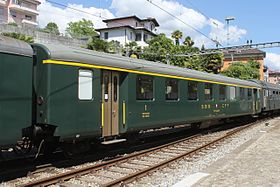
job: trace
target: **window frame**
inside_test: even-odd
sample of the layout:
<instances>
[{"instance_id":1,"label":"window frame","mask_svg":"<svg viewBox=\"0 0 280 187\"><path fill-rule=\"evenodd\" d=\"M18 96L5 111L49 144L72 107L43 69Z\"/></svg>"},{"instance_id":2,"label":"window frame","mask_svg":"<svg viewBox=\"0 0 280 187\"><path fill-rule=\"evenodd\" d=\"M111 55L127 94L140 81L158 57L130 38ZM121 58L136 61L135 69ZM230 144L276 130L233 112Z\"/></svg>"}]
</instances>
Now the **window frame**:
<instances>
[{"instance_id":1,"label":"window frame","mask_svg":"<svg viewBox=\"0 0 280 187\"><path fill-rule=\"evenodd\" d=\"M249 88L247 90L247 100L251 101L253 98L253 89Z\"/></svg>"},{"instance_id":2,"label":"window frame","mask_svg":"<svg viewBox=\"0 0 280 187\"><path fill-rule=\"evenodd\" d=\"M136 33L135 36L135 41L142 41L142 34L140 33ZM139 36L140 36L140 37L139 38Z\"/></svg>"},{"instance_id":3,"label":"window frame","mask_svg":"<svg viewBox=\"0 0 280 187\"><path fill-rule=\"evenodd\" d=\"M165 81L165 100L168 101L178 101L180 100L179 93L179 80L175 79L166 78ZM172 82L176 82L176 84L173 84L173 85L177 85L177 97L175 98L168 97L169 95L170 94L171 94L173 90L172 83ZM171 93L168 93L167 92L167 86L168 86L170 85L171 85L171 89ZM167 83L171 83L171 84L167 85L169 84Z\"/></svg>"},{"instance_id":4,"label":"window frame","mask_svg":"<svg viewBox=\"0 0 280 187\"><path fill-rule=\"evenodd\" d=\"M219 101L226 101L227 97L227 86L225 85L219 85ZM224 88L224 98L221 98L221 88Z\"/></svg>"},{"instance_id":5,"label":"window frame","mask_svg":"<svg viewBox=\"0 0 280 187\"><path fill-rule=\"evenodd\" d=\"M187 84L187 100L190 101L198 101L199 99L199 95L198 91L199 93L198 87L199 89L199 83L196 81L188 81ZM191 96L190 91L190 84L192 84L196 86L193 88L196 88L196 92L195 93L196 97L194 98L190 98L190 94Z\"/></svg>"},{"instance_id":6,"label":"window frame","mask_svg":"<svg viewBox=\"0 0 280 187\"><path fill-rule=\"evenodd\" d=\"M153 76L145 75L137 75L136 78L136 100L139 101L154 101L155 99L155 90L154 87L155 89L154 81L155 83L154 78ZM140 91L141 93L141 89L139 92L139 81L142 81L138 78L142 78L141 77L145 79L146 78L150 78L152 83L151 82L152 88L152 97L147 99L148 98L140 98L139 95Z\"/></svg>"},{"instance_id":7,"label":"window frame","mask_svg":"<svg viewBox=\"0 0 280 187\"><path fill-rule=\"evenodd\" d=\"M89 69L79 69L78 72L78 100L81 101L90 101L94 100L93 93L93 88L94 78L94 74L93 70ZM79 78L84 77L88 78L90 77L91 81L90 83L92 83L87 85L90 85L90 88L87 89L87 91L90 90L91 94L90 92L90 97L81 97L81 87L82 89L81 84L82 86L81 81L81 79ZM91 76L86 76L86 75L81 76L81 72L84 72L91 73ZM83 89L85 89L84 87Z\"/></svg>"},{"instance_id":8,"label":"window frame","mask_svg":"<svg viewBox=\"0 0 280 187\"><path fill-rule=\"evenodd\" d=\"M237 93L236 95L237 91L237 87L233 86L230 86L229 89L229 100L232 101L236 101L237 97ZM234 92L231 92L232 88L234 89ZM232 97L232 93L234 93L234 97Z\"/></svg>"},{"instance_id":9,"label":"window frame","mask_svg":"<svg viewBox=\"0 0 280 187\"><path fill-rule=\"evenodd\" d=\"M246 100L246 88L240 87L239 88L239 92L240 100L242 101ZM243 93L242 95L242 91L243 89Z\"/></svg>"},{"instance_id":10,"label":"window frame","mask_svg":"<svg viewBox=\"0 0 280 187\"><path fill-rule=\"evenodd\" d=\"M104 39L107 40L109 39L109 32L104 32Z\"/></svg>"},{"instance_id":11,"label":"window frame","mask_svg":"<svg viewBox=\"0 0 280 187\"><path fill-rule=\"evenodd\" d=\"M212 88L214 88L214 84L210 83L204 83L204 100L207 101L213 101L214 97L213 98L213 93L214 89ZM206 89L209 89L210 93L211 94L206 94ZM206 88L206 84L207 85L211 86L208 88ZM211 97L207 98L207 96L208 95Z\"/></svg>"},{"instance_id":12,"label":"window frame","mask_svg":"<svg viewBox=\"0 0 280 187\"><path fill-rule=\"evenodd\" d=\"M33 20L32 16L28 15L25 15L25 19L29 20Z\"/></svg>"}]
</instances>

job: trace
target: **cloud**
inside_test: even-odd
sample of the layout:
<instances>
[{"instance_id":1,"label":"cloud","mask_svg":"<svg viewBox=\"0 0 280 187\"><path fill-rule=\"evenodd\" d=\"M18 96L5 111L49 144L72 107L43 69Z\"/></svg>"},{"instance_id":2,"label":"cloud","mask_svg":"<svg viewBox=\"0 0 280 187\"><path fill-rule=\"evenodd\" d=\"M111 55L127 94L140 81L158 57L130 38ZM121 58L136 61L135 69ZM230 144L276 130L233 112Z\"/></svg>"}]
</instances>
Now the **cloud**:
<instances>
[{"instance_id":1,"label":"cloud","mask_svg":"<svg viewBox=\"0 0 280 187\"><path fill-rule=\"evenodd\" d=\"M280 56L279 54L271 53L266 53L265 63L268 67L269 69L273 70L280 71Z\"/></svg>"},{"instance_id":2,"label":"cloud","mask_svg":"<svg viewBox=\"0 0 280 187\"><path fill-rule=\"evenodd\" d=\"M167 0L152 0L153 3L161 7L185 22L187 24L182 23L150 3L146 1L140 0L128 1L130 0L112 0L111 8L112 8L116 11L116 15L119 16L136 15L142 18L149 17L153 17L157 19L160 25L158 32L163 32L169 37L173 31L179 29L184 33L184 37L191 36L197 45L198 46L204 45L213 47L213 42L205 37L201 34L195 31L185 24L192 26L193 27L202 32L210 38L215 40L216 39L220 42L225 44L227 40L227 29L225 25L221 22L212 18L209 19L200 13L179 3L179 2ZM233 44L237 42L246 35L247 31L236 26L233 25L229 27L230 39L229 43Z\"/></svg>"},{"instance_id":3,"label":"cloud","mask_svg":"<svg viewBox=\"0 0 280 187\"><path fill-rule=\"evenodd\" d=\"M215 19L210 18L209 22L208 22L211 28L211 30L209 34L210 37L220 42L221 43L227 44L227 42L229 43L229 45L231 45L237 43L243 37L247 34L247 31L244 29L238 28L238 27L234 25L232 26L230 25L227 31L227 25ZM227 37L227 33L228 32L229 33L229 37ZM227 39L227 38L229 39L228 42Z\"/></svg>"},{"instance_id":4,"label":"cloud","mask_svg":"<svg viewBox=\"0 0 280 187\"><path fill-rule=\"evenodd\" d=\"M83 18L93 21L95 29L96 28L98 28L106 26L104 22L102 22L102 18L98 17L100 15L107 18L111 18L115 17L109 10L105 9L100 9L93 7L84 7L83 5L73 4L68 4L68 7L63 8L61 7L57 7L48 2L44 0L42 0L41 4L38 8L40 12L38 19L39 23L39 26L43 28L44 27L50 22L55 22L59 27L60 32L64 33L68 23L72 21L78 21L82 19ZM83 11L83 12L75 11L76 10L70 9L72 8L77 9ZM82 13L86 11L88 13ZM91 14L86 14L89 13ZM89 15L92 14L94 15ZM92 16L95 15L97 16Z\"/></svg>"},{"instance_id":5,"label":"cloud","mask_svg":"<svg viewBox=\"0 0 280 187\"><path fill-rule=\"evenodd\" d=\"M115 15L108 9L102 9L94 7L85 7L81 4L68 4L67 7L58 7L53 5L45 0L42 0L42 4L39 7L40 14L38 18L40 27L45 27L47 23L54 22L58 24L60 32L64 33L68 23L72 21L77 21L83 18L92 20L95 28L105 27L105 23L101 20L115 17L135 15L141 18L153 17L157 19L160 25L157 32L160 33L165 33L169 38L174 30L180 30L184 33L182 40L187 36L191 36L195 42L196 46L200 47L203 43L207 47L213 47L214 43L213 42L191 28L192 27L206 34L210 38L225 44L227 39L227 30L225 24L213 18L209 19L200 13L192 9L185 6L178 2L169 0L152 0L153 3L161 7L185 22L185 24L177 20L152 4L145 0L112 0L111 7L109 7L115 11ZM230 38L230 44L237 43L240 39L246 35L247 31L234 25L229 26ZM70 8L78 9L85 12L96 15L96 16L91 15L73 10ZM97 16L101 15L101 17Z\"/></svg>"}]
</instances>

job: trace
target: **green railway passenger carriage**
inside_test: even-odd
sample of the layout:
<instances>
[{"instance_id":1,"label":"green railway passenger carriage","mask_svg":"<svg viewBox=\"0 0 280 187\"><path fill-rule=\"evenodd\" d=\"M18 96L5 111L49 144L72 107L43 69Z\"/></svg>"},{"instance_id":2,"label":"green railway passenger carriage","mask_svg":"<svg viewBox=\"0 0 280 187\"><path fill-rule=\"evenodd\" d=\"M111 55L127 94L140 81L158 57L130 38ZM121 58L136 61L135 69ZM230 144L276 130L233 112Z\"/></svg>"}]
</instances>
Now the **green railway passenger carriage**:
<instances>
[{"instance_id":1,"label":"green railway passenger carriage","mask_svg":"<svg viewBox=\"0 0 280 187\"><path fill-rule=\"evenodd\" d=\"M113 139L130 132L179 124L196 123L201 122L207 124L212 121L243 115L252 115L261 112L260 99L260 85L254 82L235 79L176 67L158 63L95 52L78 48L70 48L54 45L40 45L36 44L32 46L37 54L36 69L36 86L37 100L41 101L37 108L37 123L55 125L57 129L55 135L59 137L61 141L73 140L77 141L91 137L99 138L106 143Z\"/></svg>"},{"instance_id":2,"label":"green railway passenger carriage","mask_svg":"<svg viewBox=\"0 0 280 187\"><path fill-rule=\"evenodd\" d=\"M32 124L32 75L33 57L32 59L33 51L31 46L26 43L6 37L0 35L0 147L8 147L15 144L17 140L21 140L22 133L21 129Z\"/></svg>"},{"instance_id":3,"label":"green railway passenger carriage","mask_svg":"<svg viewBox=\"0 0 280 187\"><path fill-rule=\"evenodd\" d=\"M255 81L247 81L211 74L186 69L159 63L96 52L84 49L47 44L33 44L31 50L30 45L0 36L0 65L1 69L0 96L0 132L1 147L15 143L22 137L41 149L48 152L53 150L56 146L60 146L67 151L72 150L83 151L88 148L89 143L96 142L104 144L110 144L125 141L130 133L134 134L144 130L184 124L190 124L194 127L200 126L202 128L226 119L242 116L258 115L262 112L269 112L280 109L279 97L280 88L266 83ZM23 53L18 53L22 48L29 52ZM11 46L4 46L10 40ZM273 95L265 97L266 92ZM13 51L11 47L18 50Z\"/></svg>"}]
</instances>

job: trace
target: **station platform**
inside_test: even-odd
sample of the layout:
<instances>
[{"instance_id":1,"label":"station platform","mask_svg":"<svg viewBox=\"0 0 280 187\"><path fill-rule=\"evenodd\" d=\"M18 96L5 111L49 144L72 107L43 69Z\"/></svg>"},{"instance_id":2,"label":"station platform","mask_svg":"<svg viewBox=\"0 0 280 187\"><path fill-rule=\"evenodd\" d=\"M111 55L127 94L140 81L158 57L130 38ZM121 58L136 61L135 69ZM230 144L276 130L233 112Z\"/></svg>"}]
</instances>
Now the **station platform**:
<instances>
[{"instance_id":1,"label":"station platform","mask_svg":"<svg viewBox=\"0 0 280 187\"><path fill-rule=\"evenodd\" d=\"M199 187L204 186L247 186L280 186L280 117L278 117L269 122L268 127L260 131L256 137L244 144L223 158L217 161L209 167L200 172L204 174L198 181L189 186Z\"/></svg>"}]
</instances>

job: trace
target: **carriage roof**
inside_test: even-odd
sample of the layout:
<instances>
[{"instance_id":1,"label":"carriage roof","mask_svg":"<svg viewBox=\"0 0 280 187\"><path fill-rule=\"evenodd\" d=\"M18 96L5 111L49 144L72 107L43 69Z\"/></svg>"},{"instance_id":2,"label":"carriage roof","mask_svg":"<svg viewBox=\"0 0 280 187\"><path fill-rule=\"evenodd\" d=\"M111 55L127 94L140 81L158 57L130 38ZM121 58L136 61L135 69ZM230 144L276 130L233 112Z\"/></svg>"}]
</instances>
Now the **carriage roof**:
<instances>
[{"instance_id":1,"label":"carriage roof","mask_svg":"<svg viewBox=\"0 0 280 187\"><path fill-rule=\"evenodd\" d=\"M185 68L178 67L157 62L148 61L144 60L125 57L118 55L103 53L81 48L69 47L50 44L46 44L42 45L38 44L35 44L43 47L47 51L49 55L49 59L57 61L70 62L75 62L75 66L81 66L85 64L97 66L101 68L105 68L112 67L112 69L116 69L121 71L132 72L155 75L161 76L187 79L220 84L235 85L251 87L256 87L260 88L260 84L250 81L242 80L214 74L202 72Z\"/></svg>"}]
</instances>

